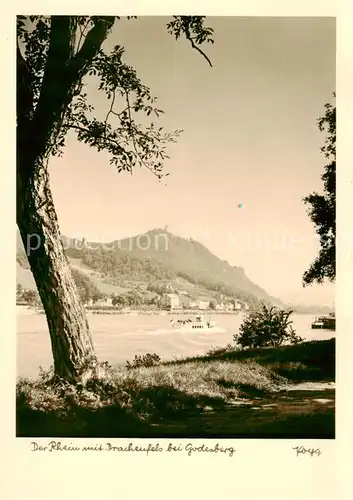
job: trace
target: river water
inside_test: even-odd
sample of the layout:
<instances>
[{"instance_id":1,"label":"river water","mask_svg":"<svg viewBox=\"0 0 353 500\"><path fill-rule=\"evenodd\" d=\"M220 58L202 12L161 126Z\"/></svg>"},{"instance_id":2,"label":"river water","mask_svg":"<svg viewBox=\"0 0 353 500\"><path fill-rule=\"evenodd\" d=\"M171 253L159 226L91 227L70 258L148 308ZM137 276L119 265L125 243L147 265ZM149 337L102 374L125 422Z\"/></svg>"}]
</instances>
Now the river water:
<instances>
[{"instance_id":1,"label":"river water","mask_svg":"<svg viewBox=\"0 0 353 500\"><path fill-rule=\"evenodd\" d=\"M135 354L143 354L149 352L159 354L163 360L171 359L175 356L190 356L203 354L213 347L225 345L232 342L234 334L238 331L244 315L210 315L206 314L204 319L216 321L216 325L225 329L225 333L200 332L184 333L171 330L170 320L174 316L150 315L138 315L134 316L116 315L88 315L89 321L96 353L99 358L112 364L122 363L133 358ZM48 368L52 363L51 347L45 315L39 314L28 314L18 313L17 318L17 376L34 377L38 375L39 367ZM331 338L335 336L335 332L327 330L311 330L314 315L292 315L293 327L299 335L307 340L322 340ZM178 314L178 319L185 318Z\"/></svg>"}]
</instances>

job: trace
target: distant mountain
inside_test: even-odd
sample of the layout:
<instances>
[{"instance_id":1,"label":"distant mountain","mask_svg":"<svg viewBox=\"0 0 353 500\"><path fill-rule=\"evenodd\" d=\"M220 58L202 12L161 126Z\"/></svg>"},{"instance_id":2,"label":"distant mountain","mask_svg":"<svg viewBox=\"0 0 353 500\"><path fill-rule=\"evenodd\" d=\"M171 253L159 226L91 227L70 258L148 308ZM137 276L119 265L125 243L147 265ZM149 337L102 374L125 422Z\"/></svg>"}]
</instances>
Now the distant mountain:
<instances>
[{"instance_id":1,"label":"distant mountain","mask_svg":"<svg viewBox=\"0 0 353 500\"><path fill-rule=\"evenodd\" d=\"M155 229L133 237L116 241L111 244L128 252L131 257L141 260L148 260L159 263L166 268L173 271L179 276L193 283L199 283L212 290L230 292L252 296L259 300L263 300L278 304L282 304L280 300L271 296L263 289L251 281L246 275L242 267L232 266L226 261L222 260L213 254L202 244L191 238L187 239L175 235L162 229Z\"/></svg>"},{"instance_id":2,"label":"distant mountain","mask_svg":"<svg viewBox=\"0 0 353 500\"><path fill-rule=\"evenodd\" d=\"M323 314L329 314L334 312L334 308L333 307L314 305L303 305L297 304L299 305L289 305L290 309L299 314L314 314L318 315Z\"/></svg>"},{"instance_id":3,"label":"distant mountain","mask_svg":"<svg viewBox=\"0 0 353 500\"><path fill-rule=\"evenodd\" d=\"M89 276L102 293L119 293L133 288L138 284L149 284L157 282L170 283L175 290L185 291L191 295L219 295L232 296L251 305L263 301L283 306L281 301L271 296L263 289L254 283L247 277L243 268L231 265L226 261L222 260L212 253L203 245L195 240L183 238L161 229L155 229L142 234L105 244L82 241L64 237L63 242L72 267ZM22 276L28 264L23 247L19 238L18 245L17 262L21 269ZM26 281L28 281L27 275L30 271L26 270Z\"/></svg>"}]
</instances>

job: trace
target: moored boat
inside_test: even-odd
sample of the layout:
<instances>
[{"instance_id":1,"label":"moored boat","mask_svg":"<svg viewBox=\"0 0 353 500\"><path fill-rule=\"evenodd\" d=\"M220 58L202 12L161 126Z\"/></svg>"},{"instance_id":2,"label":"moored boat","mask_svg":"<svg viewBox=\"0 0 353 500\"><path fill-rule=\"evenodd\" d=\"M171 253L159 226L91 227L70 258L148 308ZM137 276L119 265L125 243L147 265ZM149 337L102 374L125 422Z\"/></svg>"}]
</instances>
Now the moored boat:
<instances>
[{"instance_id":1,"label":"moored boat","mask_svg":"<svg viewBox=\"0 0 353 500\"><path fill-rule=\"evenodd\" d=\"M335 330L335 315L336 314L332 313L328 315L330 316L320 316L315 319L311 326L312 329L322 329Z\"/></svg>"}]
</instances>

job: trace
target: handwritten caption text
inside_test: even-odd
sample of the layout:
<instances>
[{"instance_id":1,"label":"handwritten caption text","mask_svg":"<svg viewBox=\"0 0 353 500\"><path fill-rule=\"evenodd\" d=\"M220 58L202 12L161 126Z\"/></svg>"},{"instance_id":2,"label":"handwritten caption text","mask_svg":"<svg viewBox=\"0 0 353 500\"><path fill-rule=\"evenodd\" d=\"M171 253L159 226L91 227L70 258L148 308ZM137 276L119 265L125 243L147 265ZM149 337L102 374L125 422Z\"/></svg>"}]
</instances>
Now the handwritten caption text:
<instances>
[{"instance_id":1,"label":"handwritten caption text","mask_svg":"<svg viewBox=\"0 0 353 500\"><path fill-rule=\"evenodd\" d=\"M144 453L148 456L149 454L162 452L177 453L183 452L190 456L196 453L208 453L216 455L226 455L230 457L234 456L236 450L232 447L221 447L218 443L212 446L208 446L204 444L199 445L191 444L193 443L175 445L171 443L163 447L158 444L149 444L145 446L137 446L130 442L127 446L116 446L109 442L102 444L103 443L87 446L81 446L70 444L70 446L59 441L50 441L47 445L43 445L36 442L31 442L31 451L36 452L55 452L59 451L78 452L127 452Z\"/></svg>"}]
</instances>

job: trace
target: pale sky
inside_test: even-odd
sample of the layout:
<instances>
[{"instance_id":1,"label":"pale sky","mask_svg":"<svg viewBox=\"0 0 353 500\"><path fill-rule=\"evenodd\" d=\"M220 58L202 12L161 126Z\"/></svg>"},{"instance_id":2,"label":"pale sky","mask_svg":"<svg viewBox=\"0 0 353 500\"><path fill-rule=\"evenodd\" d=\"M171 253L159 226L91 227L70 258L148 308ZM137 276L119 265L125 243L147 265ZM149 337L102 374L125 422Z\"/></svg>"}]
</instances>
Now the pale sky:
<instances>
[{"instance_id":1,"label":"pale sky","mask_svg":"<svg viewBox=\"0 0 353 500\"><path fill-rule=\"evenodd\" d=\"M118 21L107 42L107 49L117 44L125 46L125 61L134 66L140 78L159 99L157 104L166 112L161 122L167 130L184 129L177 144L169 147L170 160L164 165L170 176L160 183L149 171L137 169L134 174L118 173L109 163L109 156L79 143L70 135L64 157L51 160L51 182L62 233L69 236L104 242L135 235L166 224L171 232L199 240L218 256L233 265L242 266L249 278L275 296L287 301L333 305L334 296L333 285L302 287L302 276L317 254L318 246L314 228L301 199L312 191L320 191L325 159L320 151L325 136L317 129L317 118L323 114L325 102L331 101L335 85L335 20L331 18L208 18L207 24L214 28L215 44L204 47L213 64L213 68L183 40L176 42L166 31L167 17L147 17L136 20ZM107 114L108 101L90 85L88 93L101 114Z\"/></svg>"}]
</instances>

